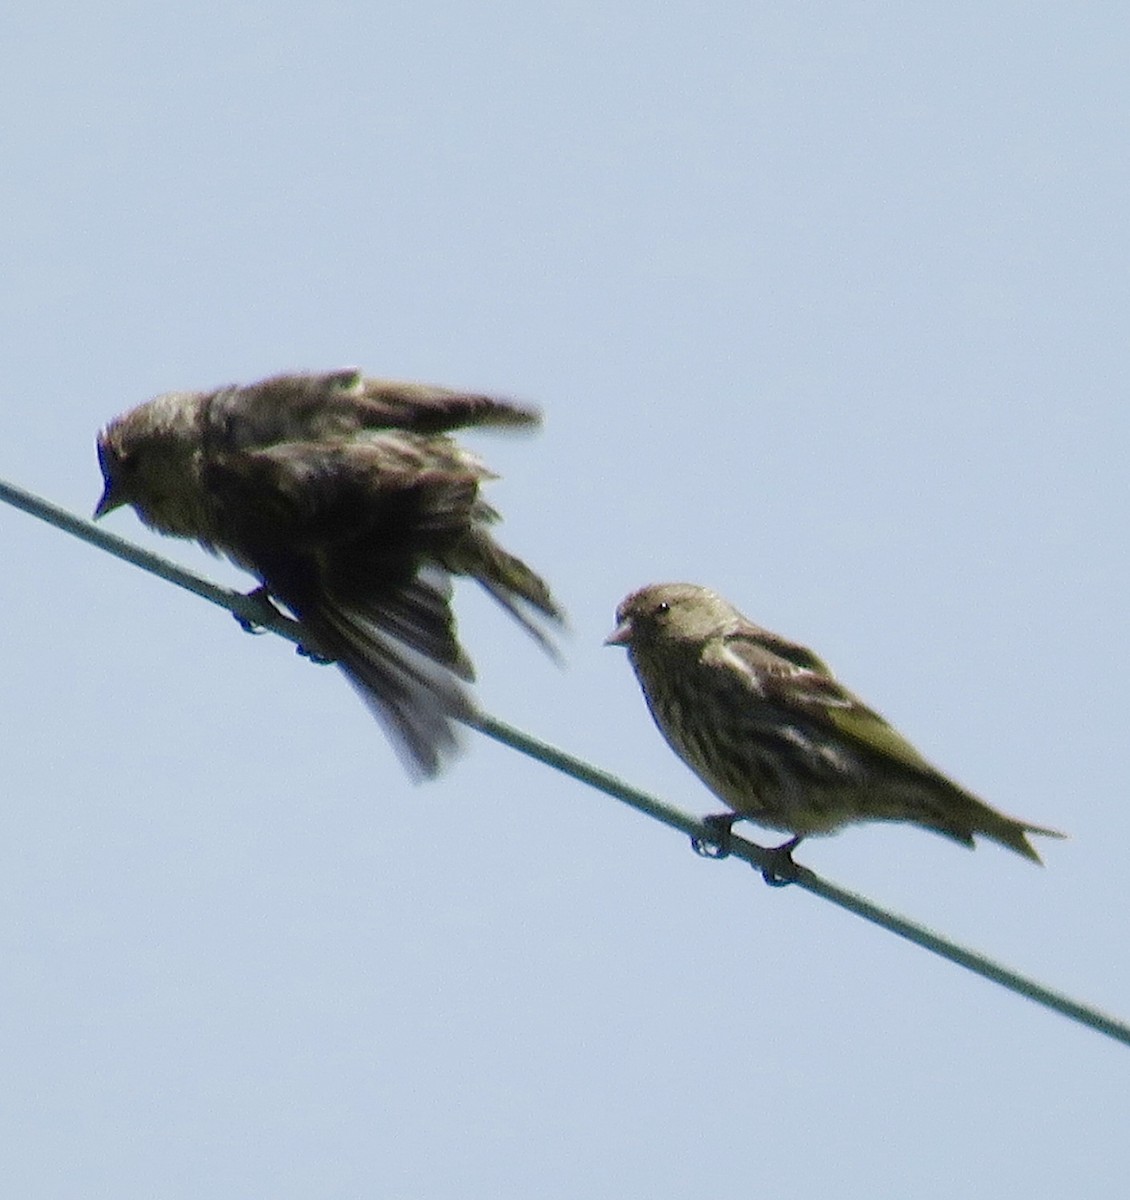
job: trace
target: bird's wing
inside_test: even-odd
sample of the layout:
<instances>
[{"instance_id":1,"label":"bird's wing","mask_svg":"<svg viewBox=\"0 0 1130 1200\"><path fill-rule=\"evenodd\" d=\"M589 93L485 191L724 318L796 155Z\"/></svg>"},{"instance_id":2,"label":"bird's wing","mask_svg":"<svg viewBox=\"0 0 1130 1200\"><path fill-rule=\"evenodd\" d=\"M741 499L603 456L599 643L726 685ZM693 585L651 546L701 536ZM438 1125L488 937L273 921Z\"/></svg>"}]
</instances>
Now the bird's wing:
<instances>
[{"instance_id":1,"label":"bird's wing","mask_svg":"<svg viewBox=\"0 0 1130 1200\"><path fill-rule=\"evenodd\" d=\"M337 662L387 729L407 766L417 775L434 775L457 745L453 721L474 711L460 680L473 678L473 670L457 639L447 572L433 565L435 551L461 534L475 501L478 478L455 454L440 453L429 458L416 444L332 443L293 443L211 456L206 469L206 483L215 498L225 536L224 550L261 577L269 592L293 612L310 636L310 649Z\"/></svg>"},{"instance_id":2,"label":"bird's wing","mask_svg":"<svg viewBox=\"0 0 1130 1200\"><path fill-rule=\"evenodd\" d=\"M460 532L476 511L478 483L487 474L473 458L446 441L437 442L407 434L390 434L368 441L288 442L259 449L211 454L205 466L205 483L229 522L253 543L263 535L321 549L364 539L368 555L376 555L385 565L400 552L427 549L430 539Z\"/></svg>"},{"instance_id":3,"label":"bird's wing","mask_svg":"<svg viewBox=\"0 0 1130 1200\"><path fill-rule=\"evenodd\" d=\"M523 428L535 426L541 421L538 410L499 398L416 383L367 378L354 368L334 372L280 375L248 386L221 389L210 398L206 428L216 445L230 449L268 447L280 442L346 439L397 429L435 435L471 425Z\"/></svg>"},{"instance_id":4,"label":"bird's wing","mask_svg":"<svg viewBox=\"0 0 1130 1200\"><path fill-rule=\"evenodd\" d=\"M740 633L725 638L726 655L746 678L749 687L763 700L824 727L846 741L889 761L893 760L914 771L933 772L933 768L912 745L883 718L837 681L823 662L807 648L774 635L759 632L756 638Z\"/></svg>"},{"instance_id":5,"label":"bird's wing","mask_svg":"<svg viewBox=\"0 0 1130 1200\"><path fill-rule=\"evenodd\" d=\"M483 426L520 429L537 427L541 422L541 413L537 408L504 398L416 383L370 378L363 378L360 391L369 413L379 415L387 425L432 434L446 432L470 426Z\"/></svg>"}]
</instances>

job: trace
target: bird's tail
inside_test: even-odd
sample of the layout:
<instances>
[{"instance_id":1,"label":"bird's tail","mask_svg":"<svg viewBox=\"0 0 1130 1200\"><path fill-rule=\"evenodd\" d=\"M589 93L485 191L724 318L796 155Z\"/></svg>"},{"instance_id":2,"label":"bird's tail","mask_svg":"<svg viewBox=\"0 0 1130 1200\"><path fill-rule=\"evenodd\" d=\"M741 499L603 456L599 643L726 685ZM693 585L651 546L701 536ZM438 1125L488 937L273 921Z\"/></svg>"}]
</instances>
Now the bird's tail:
<instances>
[{"instance_id":1,"label":"bird's tail","mask_svg":"<svg viewBox=\"0 0 1130 1200\"><path fill-rule=\"evenodd\" d=\"M336 663L386 730L405 767L415 779L435 777L459 751L458 725L473 718L477 709L464 684L475 678L472 664L458 642L449 603L450 584L437 571L434 578L422 577L365 609L343 603L331 595L322 595L303 603L287 602L311 637L307 649Z\"/></svg>"},{"instance_id":2,"label":"bird's tail","mask_svg":"<svg viewBox=\"0 0 1130 1200\"><path fill-rule=\"evenodd\" d=\"M565 624L564 612L553 596L547 583L524 562L501 547L482 526L472 530L445 564L450 570L475 577L484 588L534 639L552 659L560 661L560 652L549 634L538 622L538 618L545 619L559 627Z\"/></svg>"},{"instance_id":3,"label":"bird's tail","mask_svg":"<svg viewBox=\"0 0 1130 1200\"><path fill-rule=\"evenodd\" d=\"M934 776L928 798L920 794L916 797L917 812L913 819L970 848L975 845L975 836L985 837L1012 850L1031 861L1042 865L1042 859L1027 838L1031 834L1064 839L1067 835L1057 830L1028 823L1002 813L951 781Z\"/></svg>"},{"instance_id":4,"label":"bird's tail","mask_svg":"<svg viewBox=\"0 0 1130 1200\"><path fill-rule=\"evenodd\" d=\"M1028 839L1029 834L1062 839L1068 836L1064 833L1051 828L1028 824L1004 814L993 812L991 820L983 820L973 831L1009 848L1041 866L1043 861Z\"/></svg>"}]
</instances>

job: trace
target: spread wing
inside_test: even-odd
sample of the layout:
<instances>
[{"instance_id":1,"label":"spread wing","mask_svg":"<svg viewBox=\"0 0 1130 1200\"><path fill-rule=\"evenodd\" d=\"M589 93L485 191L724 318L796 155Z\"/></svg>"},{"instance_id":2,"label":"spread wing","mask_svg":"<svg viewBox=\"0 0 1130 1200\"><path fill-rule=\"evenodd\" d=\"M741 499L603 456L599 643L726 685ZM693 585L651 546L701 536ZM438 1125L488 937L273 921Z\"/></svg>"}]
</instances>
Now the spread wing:
<instances>
[{"instance_id":1,"label":"spread wing","mask_svg":"<svg viewBox=\"0 0 1130 1200\"><path fill-rule=\"evenodd\" d=\"M475 711L460 681L473 678L472 666L457 640L448 573L437 565L435 555L464 532L476 502L478 475L455 455L425 453L425 447L389 439L360 443L288 443L264 449L214 455L207 464L207 484L218 506L230 554L261 577L269 592L293 612L310 635L310 649L336 661L386 727L408 767L419 775L434 775L458 745L454 721Z\"/></svg>"},{"instance_id":2,"label":"spread wing","mask_svg":"<svg viewBox=\"0 0 1130 1200\"><path fill-rule=\"evenodd\" d=\"M349 439L396 429L434 435L469 426L528 428L541 423L537 409L504 399L423 384L364 377L358 369L346 369L333 372L279 375L252 385L222 389L209 400L207 428L214 445L230 450L267 447L280 442Z\"/></svg>"}]
</instances>

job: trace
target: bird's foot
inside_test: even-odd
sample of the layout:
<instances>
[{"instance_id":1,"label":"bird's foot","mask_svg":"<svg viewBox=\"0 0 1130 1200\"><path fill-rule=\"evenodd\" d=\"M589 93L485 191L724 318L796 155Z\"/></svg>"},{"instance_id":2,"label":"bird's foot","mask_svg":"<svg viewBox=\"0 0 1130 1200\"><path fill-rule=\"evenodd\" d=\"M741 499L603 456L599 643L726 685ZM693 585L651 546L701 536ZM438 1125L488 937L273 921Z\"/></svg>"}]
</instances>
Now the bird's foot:
<instances>
[{"instance_id":1,"label":"bird's foot","mask_svg":"<svg viewBox=\"0 0 1130 1200\"><path fill-rule=\"evenodd\" d=\"M701 821L710 833L708 838L691 837L691 845L695 853L702 857L718 860L729 857L733 825L742 818L736 813L706 815Z\"/></svg>"},{"instance_id":2,"label":"bird's foot","mask_svg":"<svg viewBox=\"0 0 1130 1200\"><path fill-rule=\"evenodd\" d=\"M298 643L295 648L296 654L309 660L316 665L332 665L335 660L304 644Z\"/></svg>"},{"instance_id":3,"label":"bird's foot","mask_svg":"<svg viewBox=\"0 0 1130 1200\"><path fill-rule=\"evenodd\" d=\"M265 632L267 627L279 619L282 615L272 602L268 588L261 586L243 596L248 608L255 610L252 615L233 613L234 618L245 632L255 635L259 635Z\"/></svg>"},{"instance_id":4,"label":"bird's foot","mask_svg":"<svg viewBox=\"0 0 1130 1200\"><path fill-rule=\"evenodd\" d=\"M767 885L780 888L795 882L798 876L798 867L791 855L802 839L798 836L777 847L766 850L767 861L761 865L762 877Z\"/></svg>"},{"instance_id":5,"label":"bird's foot","mask_svg":"<svg viewBox=\"0 0 1130 1200\"><path fill-rule=\"evenodd\" d=\"M244 596L248 608L254 610L252 614L233 613L234 618L244 631L254 635L262 634L272 627L278 627L280 623L291 626L296 623L273 603L269 589L265 586L260 586ZM333 663L333 659L302 643L296 643L296 653L319 665L327 665Z\"/></svg>"}]
</instances>

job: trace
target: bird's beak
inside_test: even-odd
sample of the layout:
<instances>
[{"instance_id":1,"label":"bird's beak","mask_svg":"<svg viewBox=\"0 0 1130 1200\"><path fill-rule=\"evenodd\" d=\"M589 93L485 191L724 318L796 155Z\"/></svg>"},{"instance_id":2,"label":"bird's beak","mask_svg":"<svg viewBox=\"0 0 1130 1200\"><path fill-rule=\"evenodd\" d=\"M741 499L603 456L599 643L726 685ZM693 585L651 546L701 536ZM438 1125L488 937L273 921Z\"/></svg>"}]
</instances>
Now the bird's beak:
<instances>
[{"instance_id":1,"label":"bird's beak","mask_svg":"<svg viewBox=\"0 0 1130 1200\"><path fill-rule=\"evenodd\" d=\"M126 498L116 486L113 480L107 479L105 483L104 490L94 510L93 516L96 520L126 503Z\"/></svg>"},{"instance_id":2,"label":"bird's beak","mask_svg":"<svg viewBox=\"0 0 1130 1200\"><path fill-rule=\"evenodd\" d=\"M609 646L626 646L630 644L633 631L630 619L625 619L608 635L604 641L604 645Z\"/></svg>"}]
</instances>

